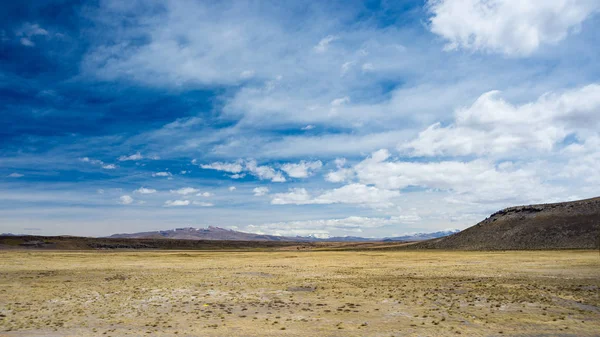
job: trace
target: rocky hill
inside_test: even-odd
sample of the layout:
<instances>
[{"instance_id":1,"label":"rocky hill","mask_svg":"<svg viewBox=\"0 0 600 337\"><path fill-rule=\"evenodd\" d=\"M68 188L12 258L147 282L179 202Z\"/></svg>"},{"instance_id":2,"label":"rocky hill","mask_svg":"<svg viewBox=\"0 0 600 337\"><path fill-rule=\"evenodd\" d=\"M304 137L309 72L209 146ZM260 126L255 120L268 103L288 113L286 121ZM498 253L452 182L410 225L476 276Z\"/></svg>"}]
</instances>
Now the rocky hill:
<instances>
[{"instance_id":1,"label":"rocky hill","mask_svg":"<svg viewBox=\"0 0 600 337\"><path fill-rule=\"evenodd\" d=\"M418 249L446 249L469 250L566 249L598 249L600 245L600 197L570 202L512 207L496 212L483 221L458 233L439 239L425 241L409 246Z\"/></svg>"}]
</instances>

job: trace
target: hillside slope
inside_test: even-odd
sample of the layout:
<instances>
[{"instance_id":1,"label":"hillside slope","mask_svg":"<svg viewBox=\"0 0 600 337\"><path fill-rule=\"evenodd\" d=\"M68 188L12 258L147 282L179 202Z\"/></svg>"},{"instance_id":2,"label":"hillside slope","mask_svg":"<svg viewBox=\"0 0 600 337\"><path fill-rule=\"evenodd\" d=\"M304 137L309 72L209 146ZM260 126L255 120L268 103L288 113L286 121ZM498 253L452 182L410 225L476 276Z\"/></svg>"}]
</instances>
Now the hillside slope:
<instances>
[{"instance_id":1,"label":"hillside slope","mask_svg":"<svg viewBox=\"0 0 600 337\"><path fill-rule=\"evenodd\" d=\"M483 221L456 234L439 239L435 239L414 244L409 248L421 249L493 250L540 249L586 249L599 248L600 242L600 197L591 199L560 203L511 207L495 213Z\"/></svg>"}]
</instances>

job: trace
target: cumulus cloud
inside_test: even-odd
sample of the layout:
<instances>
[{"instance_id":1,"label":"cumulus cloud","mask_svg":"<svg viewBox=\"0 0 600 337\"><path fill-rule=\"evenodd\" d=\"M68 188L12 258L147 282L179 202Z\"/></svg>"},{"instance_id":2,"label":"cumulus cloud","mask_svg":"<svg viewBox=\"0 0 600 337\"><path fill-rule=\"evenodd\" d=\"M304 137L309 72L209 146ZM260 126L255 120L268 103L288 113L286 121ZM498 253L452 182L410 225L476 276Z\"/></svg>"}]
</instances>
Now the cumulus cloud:
<instances>
[{"instance_id":1,"label":"cumulus cloud","mask_svg":"<svg viewBox=\"0 0 600 337\"><path fill-rule=\"evenodd\" d=\"M200 165L201 168L222 171L231 173L235 173L229 177L235 179L239 179L244 177L246 172L256 177L261 180L270 180L273 182L285 182L286 180L282 173L267 165L258 165L255 160L239 160L233 163L216 162L209 164L204 164Z\"/></svg>"},{"instance_id":2,"label":"cumulus cloud","mask_svg":"<svg viewBox=\"0 0 600 337\"><path fill-rule=\"evenodd\" d=\"M264 179L270 180L273 182L285 182L286 180L281 173L269 166L264 165L262 166L257 165L256 161L251 160L246 162L245 168L253 175L257 177L261 180L266 180Z\"/></svg>"},{"instance_id":3,"label":"cumulus cloud","mask_svg":"<svg viewBox=\"0 0 600 337\"><path fill-rule=\"evenodd\" d=\"M570 134L587 132L600 127L600 121L597 117L600 112L600 85L593 84L560 93L546 93L535 101L519 105L514 105L499 97L500 92L494 91L483 94L469 107L456 111L453 124L444 127L439 122L422 131L416 139L400 146L400 150L406 150L414 156L427 156L452 155L457 156L514 153L526 150L550 151Z\"/></svg>"},{"instance_id":4,"label":"cumulus cloud","mask_svg":"<svg viewBox=\"0 0 600 337\"><path fill-rule=\"evenodd\" d=\"M235 191L236 189L236 187L235 186L231 186L227 189L230 191Z\"/></svg>"},{"instance_id":5,"label":"cumulus cloud","mask_svg":"<svg viewBox=\"0 0 600 337\"><path fill-rule=\"evenodd\" d=\"M351 180L354 175L354 171L351 169L343 167L346 165L346 158L337 158L334 162L336 166L337 170L331 171L325 175L325 180L330 182L337 183L343 182Z\"/></svg>"},{"instance_id":6,"label":"cumulus cloud","mask_svg":"<svg viewBox=\"0 0 600 337\"><path fill-rule=\"evenodd\" d=\"M15 173L12 173L8 175L7 176L7 177L12 178L20 178L24 176L24 175L19 173L13 172Z\"/></svg>"},{"instance_id":7,"label":"cumulus cloud","mask_svg":"<svg viewBox=\"0 0 600 337\"><path fill-rule=\"evenodd\" d=\"M124 195L119 198L119 203L124 205L128 205L132 203L133 203L134 199L130 196L128 195Z\"/></svg>"},{"instance_id":8,"label":"cumulus cloud","mask_svg":"<svg viewBox=\"0 0 600 337\"><path fill-rule=\"evenodd\" d=\"M333 171L328 172L325 176L325 180L331 182L335 183L339 183L348 181L353 178L354 172L352 169L344 168L340 168L339 170Z\"/></svg>"},{"instance_id":9,"label":"cumulus cloud","mask_svg":"<svg viewBox=\"0 0 600 337\"><path fill-rule=\"evenodd\" d=\"M208 192L204 192L196 194L196 196L209 197L213 195L212 193Z\"/></svg>"},{"instance_id":10,"label":"cumulus cloud","mask_svg":"<svg viewBox=\"0 0 600 337\"><path fill-rule=\"evenodd\" d=\"M539 168L534 164L523 166L508 161L497 163L483 158L465 162L453 161L416 162L390 159L390 152L383 149L375 152L369 157L350 168L357 182L325 193L313 199L305 190L298 190L285 194L274 196L273 203L278 204L296 203L296 204L341 202L348 203L376 203L391 206L393 197L398 196L397 191L409 187L418 187L433 191L446 191L452 194L449 198L455 201L475 203L483 203L500 202L514 199L518 196L522 200L541 200L550 195L556 195L562 188L545 184L539 176Z\"/></svg>"},{"instance_id":11,"label":"cumulus cloud","mask_svg":"<svg viewBox=\"0 0 600 337\"><path fill-rule=\"evenodd\" d=\"M201 164L200 167L204 169L208 169L227 172L232 173L238 173L242 172L243 168L242 163L238 162L233 163L215 162L214 163L208 164Z\"/></svg>"},{"instance_id":12,"label":"cumulus cloud","mask_svg":"<svg viewBox=\"0 0 600 337\"><path fill-rule=\"evenodd\" d=\"M266 187L257 187L253 189L254 196L263 196L269 193L269 189Z\"/></svg>"},{"instance_id":13,"label":"cumulus cloud","mask_svg":"<svg viewBox=\"0 0 600 337\"><path fill-rule=\"evenodd\" d=\"M187 195L197 193L201 190L195 188L189 187L185 187L177 190L172 190L169 192L182 195Z\"/></svg>"},{"instance_id":14,"label":"cumulus cloud","mask_svg":"<svg viewBox=\"0 0 600 337\"><path fill-rule=\"evenodd\" d=\"M305 188L292 188L286 193L280 193L274 194L271 203L275 205L280 205L293 204L297 205L318 204L334 204L338 203L363 205L378 208L385 208L393 206L392 200L400 195L399 191L394 191L366 185L358 183L353 183L334 189L325 191L316 196L312 196Z\"/></svg>"},{"instance_id":15,"label":"cumulus cloud","mask_svg":"<svg viewBox=\"0 0 600 337\"><path fill-rule=\"evenodd\" d=\"M141 187L133 192L140 194L153 194L157 192L157 190L149 188Z\"/></svg>"},{"instance_id":16,"label":"cumulus cloud","mask_svg":"<svg viewBox=\"0 0 600 337\"><path fill-rule=\"evenodd\" d=\"M322 167L322 161L315 161L309 162L305 161L301 161L298 163L289 163L282 165L281 169L289 176L293 178L306 178L312 175L314 172Z\"/></svg>"},{"instance_id":17,"label":"cumulus cloud","mask_svg":"<svg viewBox=\"0 0 600 337\"><path fill-rule=\"evenodd\" d=\"M119 157L118 160L121 161L135 161L140 160L144 158L139 151L137 153L127 156L124 155Z\"/></svg>"},{"instance_id":18,"label":"cumulus cloud","mask_svg":"<svg viewBox=\"0 0 600 337\"><path fill-rule=\"evenodd\" d=\"M583 21L600 10L600 2L592 0L521 1L516 0L428 0L428 9L432 15L429 21L431 31L447 40L446 50L452 50L460 48L478 51L500 52L509 55L528 55L532 53L544 44L555 44L564 39L571 33L576 32Z\"/></svg>"},{"instance_id":19,"label":"cumulus cloud","mask_svg":"<svg viewBox=\"0 0 600 337\"><path fill-rule=\"evenodd\" d=\"M164 204L165 207L171 207L186 206L190 205L191 202L188 200L166 200Z\"/></svg>"}]
</instances>

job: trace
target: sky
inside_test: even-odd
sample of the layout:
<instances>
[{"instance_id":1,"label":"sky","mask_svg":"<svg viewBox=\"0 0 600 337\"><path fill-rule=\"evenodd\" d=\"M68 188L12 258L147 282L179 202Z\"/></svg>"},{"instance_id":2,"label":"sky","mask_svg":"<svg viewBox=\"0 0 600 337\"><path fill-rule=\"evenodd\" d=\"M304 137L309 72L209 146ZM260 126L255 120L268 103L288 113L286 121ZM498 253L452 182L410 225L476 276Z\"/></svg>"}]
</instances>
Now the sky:
<instances>
[{"instance_id":1,"label":"sky","mask_svg":"<svg viewBox=\"0 0 600 337\"><path fill-rule=\"evenodd\" d=\"M109 234L212 225L247 232L288 235L387 237L410 233L467 228L486 218L491 213L508 206L580 199L600 196L600 2L596 0L256 1L130 0L25 0L0 3L0 233L104 236Z\"/></svg>"}]
</instances>

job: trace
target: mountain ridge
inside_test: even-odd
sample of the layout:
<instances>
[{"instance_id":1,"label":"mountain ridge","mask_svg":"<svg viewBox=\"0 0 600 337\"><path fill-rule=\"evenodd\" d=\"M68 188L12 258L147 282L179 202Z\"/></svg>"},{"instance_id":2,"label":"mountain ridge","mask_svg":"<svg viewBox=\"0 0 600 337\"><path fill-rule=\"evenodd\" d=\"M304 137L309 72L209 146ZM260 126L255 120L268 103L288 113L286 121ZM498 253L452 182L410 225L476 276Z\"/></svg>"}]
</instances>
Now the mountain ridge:
<instances>
[{"instance_id":1,"label":"mountain ridge","mask_svg":"<svg viewBox=\"0 0 600 337\"><path fill-rule=\"evenodd\" d=\"M382 241L417 241L437 238L456 233L460 230L439 231L430 233L419 233L408 235L394 237L378 238L366 238L354 236L320 238L309 236L283 236L243 232L214 226L209 226L205 228L184 227L167 230L152 231L133 233L120 233L109 236L106 238L131 238L162 239L207 240L227 240L250 241L286 241L309 242L359 242Z\"/></svg>"}]
</instances>

